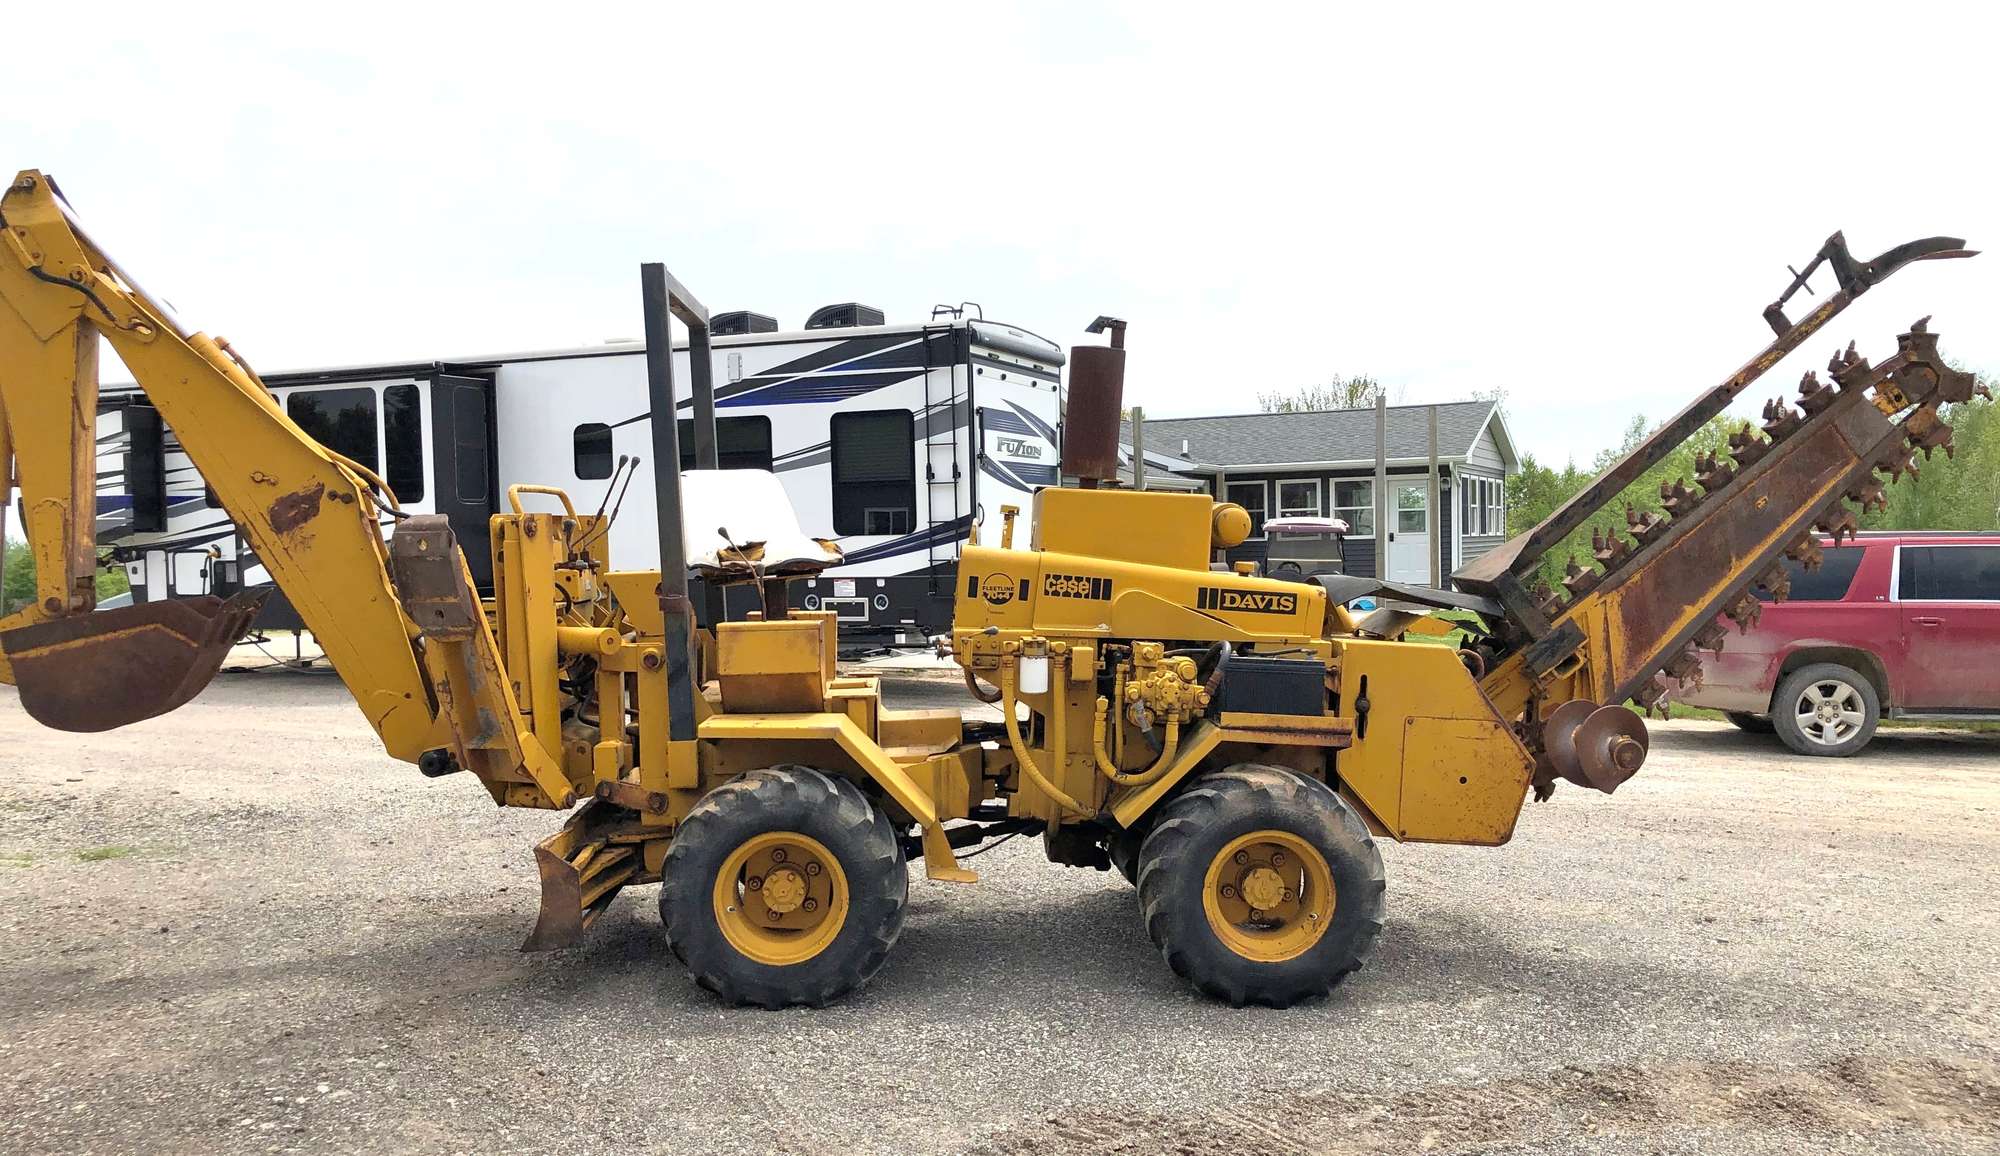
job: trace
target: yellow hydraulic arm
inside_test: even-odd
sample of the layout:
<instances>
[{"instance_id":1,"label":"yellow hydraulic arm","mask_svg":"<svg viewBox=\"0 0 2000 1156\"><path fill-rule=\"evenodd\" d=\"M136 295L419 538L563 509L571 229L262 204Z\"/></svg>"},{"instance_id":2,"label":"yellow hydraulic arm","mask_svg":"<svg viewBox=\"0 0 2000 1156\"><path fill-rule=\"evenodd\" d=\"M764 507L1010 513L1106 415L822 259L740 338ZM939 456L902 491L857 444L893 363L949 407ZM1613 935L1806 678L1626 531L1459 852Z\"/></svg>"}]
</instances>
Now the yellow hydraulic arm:
<instances>
[{"instance_id":1,"label":"yellow hydraulic arm","mask_svg":"<svg viewBox=\"0 0 2000 1156\"><path fill-rule=\"evenodd\" d=\"M409 761L446 743L412 639L417 635L391 583L379 518L394 511L394 494L367 469L319 445L290 420L251 370L219 339L187 331L84 234L50 179L33 169L20 173L0 200L0 458L0 505L18 488L37 569L37 601L0 620L0 680L19 685L24 708L45 724L69 730L103 730L170 710L201 690L255 614L261 593L95 611L95 418L100 335L125 364L322 647L392 755Z\"/></svg>"}]
</instances>

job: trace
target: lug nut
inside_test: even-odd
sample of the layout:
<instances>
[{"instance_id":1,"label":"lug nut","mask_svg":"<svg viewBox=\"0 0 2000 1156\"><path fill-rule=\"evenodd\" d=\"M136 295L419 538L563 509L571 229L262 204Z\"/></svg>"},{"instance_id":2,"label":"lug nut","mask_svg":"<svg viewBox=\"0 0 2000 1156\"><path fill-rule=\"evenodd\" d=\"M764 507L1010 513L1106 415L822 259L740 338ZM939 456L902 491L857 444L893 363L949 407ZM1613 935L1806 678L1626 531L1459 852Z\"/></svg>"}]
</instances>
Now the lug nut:
<instances>
[{"instance_id":1,"label":"lug nut","mask_svg":"<svg viewBox=\"0 0 2000 1156\"><path fill-rule=\"evenodd\" d=\"M746 884L747 889L751 891L756 891L761 889L763 885L763 881L762 877L752 876L747 879Z\"/></svg>"},{"instance_id":2,"label":"lug nut","mask_svg":"<svg viewBox=\"0 0 2000 1156\"><path fill-rule=\"evenodd\" d=\"M772 921L779 921L782 917L782 913L774 909L767 912L768 918Z\"/></svg>"},{"instance_id":3,"label":"lug nut","mask_svg":"<svg viewBox=\"0 0 2000 1156\"><path fill-rule=\"evenodd\" d=\"M1233 899L1236 895L1236 889L1233 885L1224 884L1219 888L1221 897L1227 899Z\"/></svg>"},{"instance_id":4,"label":"lug nut","mask_svg":"<svg viewBox=\"0 0 2000 1156\"><path fill-rule=\"evenodd\" d=\"M1287 888L1283 893L1282 897L1284 902L1292 902L1296 901L1298 897L1296 891Z\"/></svg>"},{"instance_id":5,"label":"lug nut","mask_svg":"<svg viewBox=\"0 0 2000 1156\"><path fill-rule=\"evenodd\" d=\"M1247 865L1249 861L1249 857L1246 852L1239 851L1234 854L1234 862L1238 865Z\"/></svg>"},{"instance_id":6,"label":"lug nut","mask_svg":"<svg viewBox=\"0 0 2000 1156\"><path fill-rule=\"evenodd\" d=\"M822 868L820 864L816 862L811 862L807 864L805 869L808 876L817 876L822 873Z\"/></svg>"},{"instance_id":7,"label":"lug nut","mask_svg":"<svg viewBox=\"0 0 2000 1156\"><path fill-rule=\"evenodd\" d=\"M1283 865L1286 860L1285 854L1281 851L1274 851L1271 857L1271 863L1274 867Z\"/></svg>"},{"instance_id":8,"label":"lug nut","mask_svg":"<svg viewBox=\"0 0 2000 1156\"><path fill-rule=\"evenodd\" d=\"M785 862L788 856L787 852L783 847L772 850L771 854L772 860L779 863Z\"/></svg>"},{"instance_id":9,"label":"lug nut","mask_svg":"<svg viewBox=\"0 0 2000 1156\"><path fill-rule=\"evenodd\" d=\"M802 906L804 910L809 912L817 910L818 906L818 902L815 898L808 897L803 901Z\"/></svg>"}]
</instances>

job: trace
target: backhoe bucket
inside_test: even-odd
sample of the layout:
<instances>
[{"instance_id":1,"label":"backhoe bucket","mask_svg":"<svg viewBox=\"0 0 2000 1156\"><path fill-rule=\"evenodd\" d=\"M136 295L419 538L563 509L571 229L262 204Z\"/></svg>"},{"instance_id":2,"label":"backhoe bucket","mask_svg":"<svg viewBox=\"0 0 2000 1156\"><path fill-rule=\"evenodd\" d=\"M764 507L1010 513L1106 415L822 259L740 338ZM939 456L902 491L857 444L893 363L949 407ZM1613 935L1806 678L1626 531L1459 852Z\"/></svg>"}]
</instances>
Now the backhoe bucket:
<instances>
[{"instance_id":1,"label":"backhoe bucket","mask_svg":"<svg viewBox=\"0 0 2000 1156\"><path fill-rule=\"evenodd\" d=\"M154 602L48 620L0 633L0 648L10 664L23 708L38 722L55 729L78 732L101 732L163 714L191 700L214 678L235 642L246 632L269 594L267 589L241 591L227 600L215 596Z\"/></svg>"}]
</instances>

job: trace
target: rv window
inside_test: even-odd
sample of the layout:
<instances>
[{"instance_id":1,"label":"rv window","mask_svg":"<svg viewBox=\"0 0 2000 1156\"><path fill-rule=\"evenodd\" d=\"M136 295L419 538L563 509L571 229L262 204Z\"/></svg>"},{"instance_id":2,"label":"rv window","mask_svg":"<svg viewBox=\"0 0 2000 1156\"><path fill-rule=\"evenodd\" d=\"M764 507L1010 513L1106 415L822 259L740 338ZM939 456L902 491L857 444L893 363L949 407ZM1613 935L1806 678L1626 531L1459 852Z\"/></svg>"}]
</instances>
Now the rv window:
<instances>
[{"instance_id":1,"label":"rv window","mask_svg":"<svg viewBox=\"0 0 2000 1156\"><path fill-rule=\"evenodd\" d=\"M908 410L835 413L830 421L834 523L835 534L903 534L913 531L916 511L913 420Z\"/></svg>"},{"instance_id":2,"label":"rv window","mask_svg":"<svg viewBox=\"0 0 2000 1156\"><path fill-rule=\"evenodd\" d=\"M771 427L770 418L763 416L717 418L716 431L719 469L750 469L768 471L772 470ZM680 419L678 436L681 467L683 471L696 469L692 419Z\"/></svg>"},{"instance_id":3,"label":"rv window","mask_svg":"<svg viewBox=\"0 0 2000 1156\"><path fill-rule=\"evenodd\" d=\"M388 386L383 392L384 438L387 471L384 479L402 504L420 502L425 496L425 473L422 448L421 392L414 383Z\"/></svg>"},{"instance_id":4,"label":"rv window","mask_svg":"<svg viewBox=\"0 0 2000 1156\"><path fill-rule=\"evenodd\" d=\"M614 469L612 428L605 423L593 422L576 425L573 434L574 474L578 479L587 480L610 478Z\"/></svg>"},{"instance_id":5,"label":"rv window","mask_svg":"<svg viewBox=\"0 0 2000 1156\"><path fill-rule=\"evenodd\" d=\"M491 509L494 501L489 467L491 456L489 449L488 393L484 387L476 385L454 385L452 401L455 489L459 501Z\"/></svg>"},{"instance_id":6,"label":"rv window","mask_svg":"<svg viewBox=\"0 0 2000 1156\"><path fill-rule=\"evenodd\" d=\"M361 464L372 471L380 468L377 434L376 394L371 387L295 391L287 401L287 415L320 444Z\"/></svg>"},{"instance_id":7,"label":"rv window","mask_svg":"<svg viewBox=\"0 0 2000 1156\"><path fill-rule=\"evenodd\" d=\"M1242 506L1251 518L1250 538L1257 538L1263 535L1265 522L1268 512L1266 482L1233 482L1226 485L1226 500Z\"/></svg>"}]
</instances>

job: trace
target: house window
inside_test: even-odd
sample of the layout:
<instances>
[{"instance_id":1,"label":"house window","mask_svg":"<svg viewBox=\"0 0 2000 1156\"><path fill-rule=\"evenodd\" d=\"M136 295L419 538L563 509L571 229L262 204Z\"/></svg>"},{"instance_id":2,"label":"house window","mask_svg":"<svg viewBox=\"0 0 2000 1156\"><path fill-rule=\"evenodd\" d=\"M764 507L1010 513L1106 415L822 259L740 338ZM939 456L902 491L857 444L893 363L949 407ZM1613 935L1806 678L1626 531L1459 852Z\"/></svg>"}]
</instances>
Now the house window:
<instances>
[{"instance_id":1,"label":"house window","mask_svg":"<svg viewBox=\"0 0 2000 1156\"><path fill-rule=\"evenodd\" d=\"M601 421L575 425L573 433L573 456L575 476L581 480L608 479L613 474L613 439L611 427Z\"/></svg>"},{"instance_id":2,"label":"house window","mask_svg":"<svg viewBox=\"0 0 2000 1156\"><path fill-rule=\"evenodd\" d=\"M321 445L374 471L379 468L376 394L372 388L359 387L294 392L286 401L287 414L300 428Z\"/></svg>"},{"instance_id":3,"label":"house window","mask_svg":"<svg viewBox=\"0 0 2000 1156\"><path fill-rule=\"evenodd\" d=\"M911 533L916 513L913 421L909 410L885 410L834 414L830 422L834 524L835 534L893 535Z\"/></svg>"},{"instance_id":4,"label":"house window","mask_svg":"<svg viewBox=\"0 0 2000 1156\"><path fill-rule=\"evenodd\" d=\"M1282 480L1276 482L1278 517L1320 515L1320 482L1316 479Z\"/></svg>"},{"instance_id":5,"label":"house window","mask_svg":"<svg viewBox=\"0 0 2000 1156\"><path fill-rule=\"evenodd\" d=\"M1226 487L1226 500L1242 506L1250 516L1251 528L1249 538L1263 537L1265 521L1268 513L1266 482L1251 482L1229 482Z\"/></svg>"},{"instance_id":6,"label":"house window","mask_svg":"<svg viewBox=\"0 0 2000 1156\"><path fill-rule=\"evenodd\" d=\"M1464 495L1465 523L1464 533L1468 536L1500 535L1505 533L1505 501L1504 484L1499 480L1469 476L1462 481Z\"/></svg>"},{"instance_id":7,"label":"house window","mask_svg":"<svg viewBox=\"0 0 2000 1156\"><path fill-rule=\"evenodd\" d=\"M1349 537L1370 537L1374 535L1374 493L1372 480L1342 480L1333 482L1333 504L1332 515L1343 520L1349 525Z\"/></svg>"},{"instance_id":8,"label":"house window","mask_svg":"<svg viewBox=\"0 0 2000 1156\"><path fill-rule=\"evenodd\" d=\"M387 464L385 480L399 501L407 504L421 501L425 495L421 406L421 392L415 384L390 385L383 391L384 435Z\"/></svg>"},{"instance_id":9,"label":"house window","mask_svg":"<svg viewBox=\"0 0 2000 1156\"><path fill-rule=\"evenodd\" d=\"M764 415L717 418L716 431L718 468L726 470L748 469L770 471L773 463L770 419ZM683 471L695 469L695 451L692 419L680 419L678 438L681 467Z\"/></svg>"}]
</instances>

